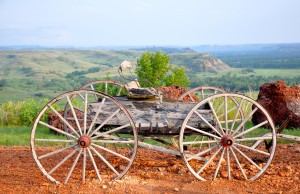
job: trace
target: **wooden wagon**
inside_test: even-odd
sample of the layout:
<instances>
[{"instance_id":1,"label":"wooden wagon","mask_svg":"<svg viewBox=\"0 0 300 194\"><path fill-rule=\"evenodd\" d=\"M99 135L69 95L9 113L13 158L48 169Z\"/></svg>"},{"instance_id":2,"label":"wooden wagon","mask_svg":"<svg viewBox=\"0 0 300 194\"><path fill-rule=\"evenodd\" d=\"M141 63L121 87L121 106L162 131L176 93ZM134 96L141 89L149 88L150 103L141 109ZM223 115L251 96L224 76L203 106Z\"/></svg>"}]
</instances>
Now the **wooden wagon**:
<instances>
[{"instance_id":1,"label":"wooden wagon","mask_svg":"<svg viewBox=\"0 0 300 194\"><path fill-rule=\"evenodd\" d=\"M228 179L238 179L255 180L265 172L273 159L276 145L276 131L272 120L267 111L254 100L241 94L229 93L215 87L198 87L184 93L176 100L167 100L153 88L142 88L137 85L133 86L114 81L105 80L91 82L74 91L67 92L58 96L45 105L38 115L32 129L31 136L31 150L35 161L42 172L48 179L56 183L76 182L94 178L107 181L120 179L132 166L138 149L152 149L173 154L182 158L191 174L200 180L213 180L217 178L225 178L219 172L227 172ZM50 112L57 116L57 122L48 123L47 118ZM255 113L264 118L260 123L252 122L252 117ZM58 133L59 135L49 134L49 129Z\"/></svg>"}]
</instances>

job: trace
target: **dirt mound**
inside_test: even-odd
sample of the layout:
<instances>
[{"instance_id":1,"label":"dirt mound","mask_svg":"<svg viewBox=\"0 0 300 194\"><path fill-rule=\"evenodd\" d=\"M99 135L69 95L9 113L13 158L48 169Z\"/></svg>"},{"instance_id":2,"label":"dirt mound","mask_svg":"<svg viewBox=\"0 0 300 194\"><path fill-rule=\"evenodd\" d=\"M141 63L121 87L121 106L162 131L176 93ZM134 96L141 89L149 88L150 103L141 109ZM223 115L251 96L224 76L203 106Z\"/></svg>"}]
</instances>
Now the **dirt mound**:
<instances>
[{"instance_id":1,"label":"dirt mound","mask_svg":"<svg viewBox=\"0 0 300 194\"><path fill-rule=\"evenodd\" d=\"M50 112L48 115L48 124L58 129L60 129L64 131L64 124L62 120L58 118L60 117L59 116L53 112ZM82 126L83 126L83 122L84 114L80 111L78 110L74 110L78 119L82 121L79 121L79 125ZM73 128L77 129L76 122L74 121L68 121ZM74 117L71 111L69 111L67 115L67 118L74 118ZM63 117L64 117L64 111L58 111L59 114ZM50 129L53 133L57 134L57 132L51 129ZM71 132L70 130L69 132Z\"/></svg>"},{"instance_id":2,"label":"dirt mound","mask_svg":"<svg viewBox=\"0 0 300 194\"><path fill-rule=\"evenodd\" d=\"M156 89L161 92L161 93L164 97L164 98L172 100L176 100L184 93L188 91L188 89L177 85L173 85L169 86L165 86L157 87ZM187 96L183 98L183 101L192 101L190 97L187 94ZM199 101L197 96L196 96L193 94L191 94L194 100L195 98L197 102L198 101Z\"/></svg>"},{"instance_id":3,"label":"dirt mound","mask_svg":"<svg viewBox=\"0 0 300 194\"><path fill-rule=\"evenodd\" d=\"M257 101L260 104L268 111L273 120L276 125L281 125L290 115L291 119L287 127L290 128L300 128L300 86L290 86L292 87L286 86L284 81L281 80L277 82L266 83L261 86ZM253 115L252 121L257 124L263 121L264 119L261 113L257 112Z\"/></svg>"}]
</instances>

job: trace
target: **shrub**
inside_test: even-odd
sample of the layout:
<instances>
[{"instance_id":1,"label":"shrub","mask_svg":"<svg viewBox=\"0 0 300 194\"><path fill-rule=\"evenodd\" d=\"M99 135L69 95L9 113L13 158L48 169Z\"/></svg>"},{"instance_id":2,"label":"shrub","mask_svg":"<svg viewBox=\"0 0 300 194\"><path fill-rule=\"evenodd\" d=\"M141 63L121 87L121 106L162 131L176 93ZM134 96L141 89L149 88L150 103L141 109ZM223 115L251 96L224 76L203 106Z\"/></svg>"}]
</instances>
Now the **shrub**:
<instances>
[{"instance_id":1,"label":"shrub","mask_svg":"<svg viewBox=\"0 0 300 194\"><path fill-rule=\"evenodd\" d=\"M48 99L38 100L38 101L34 99L30 98L31 99L27 99L24 101L13 102L11 101L7 102L0 105L0 125L8 126L32 125L35 119L39 112L48 101ZM41 118L46 121L48 119L46 118Z\"/></svg>"}]
</instances>

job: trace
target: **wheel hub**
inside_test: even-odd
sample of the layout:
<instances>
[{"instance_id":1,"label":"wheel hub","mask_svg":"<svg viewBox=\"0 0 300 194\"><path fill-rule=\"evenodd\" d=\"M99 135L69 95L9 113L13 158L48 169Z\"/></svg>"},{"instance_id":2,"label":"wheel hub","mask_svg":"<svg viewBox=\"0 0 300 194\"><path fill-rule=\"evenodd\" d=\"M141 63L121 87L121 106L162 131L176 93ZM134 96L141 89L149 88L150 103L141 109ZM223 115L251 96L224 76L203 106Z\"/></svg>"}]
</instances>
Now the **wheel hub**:
<instances>
[{"instance_id":1,"label":"wheel hub","mask_svg":"<svg viewBox=\"0 0 300 194\"><path fill-rule=\"evenodd\" d=\"M81 136L78 140L78 144L81 148L85 148L90 146L91 142L91 141L90 137L89 137L85 135Z\"/></svg>"},{"instance_id":2,"label":"wheel hub","mask_svg":"<svg viewBox=\"0 0 300 194\"><path fill-rule=\"evenodd\" d=\"M220 142L222 146L226 147L230 147L231 146L234 144L234 140L232 136L228 134L224 134L226 135L222 135L224 136L222 137Z\"/></svg>"}]
</instances>

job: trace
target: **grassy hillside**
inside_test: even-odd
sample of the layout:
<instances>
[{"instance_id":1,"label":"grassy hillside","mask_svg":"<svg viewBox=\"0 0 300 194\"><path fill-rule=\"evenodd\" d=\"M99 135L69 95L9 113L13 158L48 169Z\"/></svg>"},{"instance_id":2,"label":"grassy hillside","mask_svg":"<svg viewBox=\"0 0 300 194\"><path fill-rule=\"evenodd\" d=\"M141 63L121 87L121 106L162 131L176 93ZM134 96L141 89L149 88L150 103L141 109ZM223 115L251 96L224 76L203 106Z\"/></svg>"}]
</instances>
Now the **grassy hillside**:
<instances>
[{"instance_id":1,"label":"grassy hillside","mask_svg":"<svg viewBox=\"0 0 300 194\"><path fill-rule=\"evenodd\" d=\"M90 50L86 51L80 50L74 50L70 51L64 50L27 51L26 51L0 51L0 75L0 79L10 79L33 78L37 80L41 79L44 80L65 78L70 73L77 71L79 72L95 68L99 68L101 74L110 74L114 75L115 69L111 68L117 68L120 63L125 60L131 61L134 64L136 60L142 53L142 51L109 51L105 50L97 51ZM186 66L187 70L196 71L204 71L210 68L214 69L218 71L229 68L228 66L216 58L208 54L196 53L188 53L184 54L174 54L170 55L170 63L181 66ZM86 73L88 77L99 77L98 71Z\"/></svg>"},{"instance_id":2,"label":"grassy hillside","mask_svg":"<svg viewBox=\"0 0 300 194\"><path fill-rule=\"evenodd\" d=\"M30 97L39 98L51 98L60 93L70 90L76 89L91 80L106 79L115 79L120 80L117 69L120 63L125 60L131 61L135 65L137 59L144 51L122 51L100 50L17 50L3 51L0 51L0 101L15 100L19 100ZM218 71L222 71L222 66L227 68L229 67L211 56L200 53L189 53L187 54L174 54L170 55L171 63L181 66L182 65L186 66L188 71L201 71L201 65L208 65Z\"/></svg>"},{"instance_id":3,"label":"grassy hillside","mask_svg":"<svg viewBox=\"0 0 300 194\"><path fill-rule=\"evenodd\" d=\"M114 79L120 81L125 81L120 78L117 72L118 67L121 62L125 60L131 61L135 65L137 58L145 51L122 50L124 51L100 50L14 50L6 51L2 50L0 53L0 103L10 100L16 101L32 97L35 98L52 98L63 92L76 89L88 82L92 80ZM300 84L300 67L295 69L277 69L229 68L231 63L226 64L217 58L208 54L197 52L189 52L187 53L175 53L169 54L171 63L180 66L185 66L188 75L191 81L191 87L206 85L221 87L233 90L247 90L250 88L254 90L258 90L259 85L265 82L282 79L286 80L288 84ZM243 67L247 67L247 64L242 64ZM251 56L249 54L248 58L250 61Z\"/></svg>"},{"instance_id":4,"label":"grassy hillside","mask_svg":"<svg viewBox=\"0 0 300 194\"><path fill-rule=\"evenodd\" d=\"M46 51L0 51L0 72L2 72L0 75L0 79L6 78L7 79L33 78L38 79L50 79L57 78L55 79L63 78L69 73L76 71L80 71L95 67L99 67L102 69L106 69L118 64L124 60L135 61L135 58L141 54L139 52L121 51L82 51L48 50Z\"/></svg>"}]
</instances>

